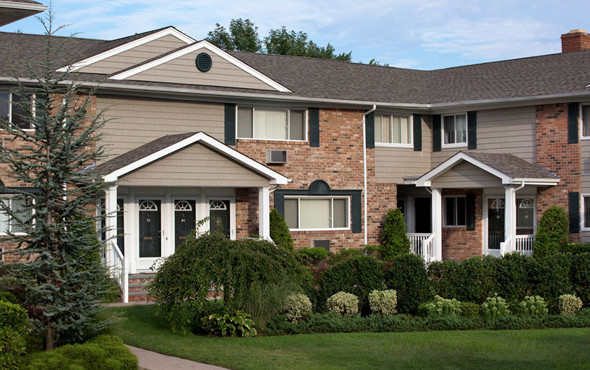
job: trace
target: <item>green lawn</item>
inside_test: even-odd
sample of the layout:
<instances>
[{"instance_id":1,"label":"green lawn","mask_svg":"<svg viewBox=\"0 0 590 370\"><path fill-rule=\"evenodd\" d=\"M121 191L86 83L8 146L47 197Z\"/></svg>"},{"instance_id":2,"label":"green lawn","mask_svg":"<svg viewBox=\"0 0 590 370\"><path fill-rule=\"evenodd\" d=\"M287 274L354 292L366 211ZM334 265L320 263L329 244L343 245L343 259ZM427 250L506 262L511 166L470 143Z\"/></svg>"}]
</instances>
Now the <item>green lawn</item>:
<instances>
[{"instance_id":1,"label":"green lawn","mask_svg":"<svg viewBox=\"0 0 590 370\"><path fill-rule=\"evenodd\" d=\"M590 368L590 329L557 329L510 331L456 331L434 332L388 333L325 334L246 338L213 338L171 333L155 315L153 306L133 306L127 307L108 308L108 313L115 313L121 320L111 329L112 333L118 335L128 344L158 352L235 369L294 368L334 369L339 368L361 369L372 368L487 368L491 369L506 368Z\"/></svg>"}]
</instances>

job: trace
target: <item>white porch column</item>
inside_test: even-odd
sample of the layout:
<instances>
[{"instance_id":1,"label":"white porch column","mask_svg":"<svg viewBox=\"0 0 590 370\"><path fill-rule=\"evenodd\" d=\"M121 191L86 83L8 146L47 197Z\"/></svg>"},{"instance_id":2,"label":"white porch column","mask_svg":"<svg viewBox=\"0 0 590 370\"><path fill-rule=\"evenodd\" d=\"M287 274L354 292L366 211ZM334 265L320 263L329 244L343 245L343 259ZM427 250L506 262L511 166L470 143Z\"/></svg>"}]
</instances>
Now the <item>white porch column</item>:
<instances>
[{"instance_id":1,"label":"white porch column","mask_svg":"<svg viewBox=\"0 0 590 370\"><path fill-rule=\"evenodd\" d=\"M269 215L270 211L270 187L259 187L259 233L260 237L266 240L270 240L270 219Z\"/></svg>"},{"instance_id":2,"label":"white porch column","mask_svg":"<svg viewBox=\"0 0 590 370\"><path fill-rule=\"evenodd\" d=\"M442 195L442 189L434 188L430 190L432 194L431 205L432 233L435 234L433 242L433 260L442 260Z\"/></svg>"},{"instance_id":3,"label":"white porch column","mask_svg":"<svg viewBox=\"0 0 590 370\"><path fill-rule=\"evenodd\" d=\"M113 257L114 252L110 246L112 242L116 242L117 232L117 184L110 184L105 192L105 223L106 229L105 233L106 239L106 263L108 267L112 267L114 262Z\"/></svg>"},{"instance_id":4,"label":"white porch column","mask_svg":"<svg viewBox=\"0 0 590 370\"><path fill-rule=\"evenodd\" d=\"M510 253L514 251L515 240L516 234L516 195L515 188L506 185L505 190L505 234L504 239L511 242L505 245L505 252Z\"/></svg>"}]
</instances>

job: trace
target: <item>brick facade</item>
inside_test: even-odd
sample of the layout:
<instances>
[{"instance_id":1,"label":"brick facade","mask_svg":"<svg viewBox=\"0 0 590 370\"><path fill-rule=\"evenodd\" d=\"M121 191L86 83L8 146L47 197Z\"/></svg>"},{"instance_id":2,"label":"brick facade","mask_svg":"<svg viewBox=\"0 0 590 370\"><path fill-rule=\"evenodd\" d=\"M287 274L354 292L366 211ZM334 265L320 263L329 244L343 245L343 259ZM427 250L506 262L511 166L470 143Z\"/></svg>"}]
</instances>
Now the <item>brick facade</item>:
<instances>
[{"instance_id":1,"label":"brick facade","mask_svg":"<svg viewBox=\"0 0 590 370\"><path fill-rule=\"evenodd\" d=\"M536 165L555 173L560 179L559 185L550 187L539 188L537 198L537 221L545 210L551 206L556 205L568 209L568 192L579 192L581 188L581 152L580 143L568 144L568 104L555 104L539 105L536 109ZM574 242L579 240L579 234L570 234L570 241Z\"/></svg>"},{"instance_id":2,"label":"brick facade","mask_svg":"<svg viewBox=\"0 0 590 370\"><path fill-rule=\"evenodd\" d=\"M483 193L482 189L472 189L467 191L461 190L443 191L443 196L450 195L465 195L467 192L475 194L475 230L469 230L465 227L442 227L442 258L447 259L458 260L470 257L479 256L483 255L483 240L484 230L482 213L483 197Z\"/></svg>"}]
</instances>

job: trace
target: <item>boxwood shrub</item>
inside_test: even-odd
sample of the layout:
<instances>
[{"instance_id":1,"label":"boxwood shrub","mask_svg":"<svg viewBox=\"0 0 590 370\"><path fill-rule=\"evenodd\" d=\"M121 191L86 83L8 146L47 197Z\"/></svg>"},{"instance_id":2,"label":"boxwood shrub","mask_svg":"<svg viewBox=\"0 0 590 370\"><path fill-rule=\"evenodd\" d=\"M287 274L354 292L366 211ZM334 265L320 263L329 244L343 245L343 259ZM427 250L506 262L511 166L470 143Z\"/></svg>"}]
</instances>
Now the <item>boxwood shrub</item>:
<instances>
[{"instance_id":1,"label":"boxwood shrub","mask_svg":"<svg viewBox=\"0 0 590 370\"><path fill-rule=\"evenodd\" d=\"M432 299L433 297L431 285L428 279L427 271L422 257L411 254L407 254L393 258L392 262L386 265L385 279L385 283L388 289L394 289L397 293L397 308L398 312L403 313L416 314L418 310L419 305Z\"/></svg>"}]
</instances>

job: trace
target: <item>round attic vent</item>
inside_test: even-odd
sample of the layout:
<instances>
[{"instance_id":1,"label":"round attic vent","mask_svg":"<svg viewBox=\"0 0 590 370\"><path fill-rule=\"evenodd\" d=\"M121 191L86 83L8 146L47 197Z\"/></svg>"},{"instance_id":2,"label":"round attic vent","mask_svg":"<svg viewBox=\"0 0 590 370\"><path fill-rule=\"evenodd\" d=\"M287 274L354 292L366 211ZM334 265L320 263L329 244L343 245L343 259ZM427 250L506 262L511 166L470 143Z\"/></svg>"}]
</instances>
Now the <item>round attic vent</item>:
<instances>
[{"instance_id":1,"label":"round attic vent","mask_svg":"<svg viewBox=\"0 0 590 370\"><path fill-rule=\"evenodd\" d=\"M197 69L202 72L207 72L211 69L212 63L212 59L210 55L204 52L203 52L199 54L198 54L195 61Z\"/></svg>"}]
</instances>

